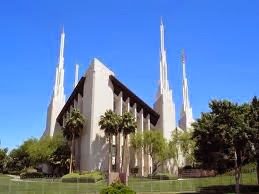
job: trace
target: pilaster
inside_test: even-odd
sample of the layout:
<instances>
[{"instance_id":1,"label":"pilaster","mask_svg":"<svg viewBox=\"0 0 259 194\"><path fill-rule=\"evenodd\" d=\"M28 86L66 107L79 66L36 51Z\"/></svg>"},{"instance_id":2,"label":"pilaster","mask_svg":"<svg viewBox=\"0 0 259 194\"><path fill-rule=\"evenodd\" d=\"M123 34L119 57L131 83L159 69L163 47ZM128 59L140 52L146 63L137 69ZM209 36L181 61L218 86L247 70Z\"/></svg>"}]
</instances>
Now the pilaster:
<instances>
[{"instance_id":1,"label":"pilaster","mask_svg":"<svg viewBox=\"0 0 259 194\"><path fill-rule=\"evenodd\" d=\"M115 161L116 165L116 170L119 171L121 166L121 162L122 150L122 146L121 135L120 133L117 137L116 142L117 140L116 149L116 157ZM123 94L121 91L117 98L115 98L116 100L115 104L116 104L115 108L115 112L120 115L122 115L123 101L123 97L122 99Z\"/></svg>"},{"instance_id":2,"label":"pilaster","mask_svg":"<svg viewBox=\"0 0 259 194\"><path fill-rule=\"evenodd\" d=\"M144 176L144 153L143 149L140 149L138 152L138 175L140 176ZM138 122L137 120L138 126L138 132L143 133L144 127L143 109L141 109L138 115Z\"/></svg>"}]
</instances>

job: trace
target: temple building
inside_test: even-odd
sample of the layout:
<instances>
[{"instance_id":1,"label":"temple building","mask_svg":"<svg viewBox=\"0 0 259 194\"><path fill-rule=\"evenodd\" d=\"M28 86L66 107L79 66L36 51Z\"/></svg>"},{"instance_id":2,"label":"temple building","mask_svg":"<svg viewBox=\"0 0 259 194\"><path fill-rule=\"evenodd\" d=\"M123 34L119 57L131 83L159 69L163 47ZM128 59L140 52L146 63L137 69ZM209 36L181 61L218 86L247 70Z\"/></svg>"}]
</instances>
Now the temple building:
<instances>
[{"instance_id":1,"label":"temple building","mask_svg":"<svg viewBox=\"0 0 259 194\"><path fill-rule=\"evenodd\" d=\"M120 115L128 111L133 113L137 123L137 131L142 132L146 130L160 130L164 137L169 140L173 130L177 129L176 120L176 116L175 105L173 99L173 93L169 85L167 67L166 53L164 41L164 26L161 20L160 29L160 75L159 86L155 102L153 107L149 106L130 89L117 79L114 72L109 69L110 68L94 57L89 67L82 77L78 80L78 65L76 65L75 76L75 87L65 103L64 86L64 41L65 35L63 30L61 37L61 42L59 60L58 66L56 70L56 76L53 94L48 110L46 129L43 136L53 136L54 132L58 130L63 126L71 111L75 108L79 109L86 119L86 123L82 131L80 138L76 140L75 159L76 157L76 168L84 171L88 171L98 169L105 171L108 169L108 145L104 133L100 128L98 124L100 118L109 108ZM144 154L143 150L136 153L131 151L129 155L129 165L128 170L138 166L138 175L145 176L152 172L152 162L150 157ZM181 119L178 126L183 130L187 130L193 120L188 95L188 88L185 70L183 70L184 74L183 83L183 105ZM112 163L118 170L121 164L120 160L122 153L122 137L118 137L118 144L116 148L116 155L113 155ZM185 68L185 62L183 62L183 68Z\"/></svg>"}]
</instances>

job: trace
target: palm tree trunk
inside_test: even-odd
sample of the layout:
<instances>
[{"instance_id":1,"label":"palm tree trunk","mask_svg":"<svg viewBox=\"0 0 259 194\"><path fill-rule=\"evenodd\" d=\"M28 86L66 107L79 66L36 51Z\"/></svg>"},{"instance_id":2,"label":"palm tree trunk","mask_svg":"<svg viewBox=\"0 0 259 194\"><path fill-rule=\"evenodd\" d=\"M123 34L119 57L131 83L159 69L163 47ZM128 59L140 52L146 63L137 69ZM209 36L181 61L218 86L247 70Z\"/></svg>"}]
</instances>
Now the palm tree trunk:
<instances>
[{"instance_id":1,"label":"palm tree trunk","mask_svg":"<svg viewBox=\"0 0 259 194\"><path fill-rule=\"evenodd\" d=\"M72 135L72 140L70 150L71 154L70 152L70 161L69 172L70 174L74 171L72 169L73 163L73 154L74 140L74 135Z\"/></svg>"},{"instance_id":2,"label":"palm tree trunk","mask_svg":"<svg viewBox=\"0 0 259 194\"><path fill-rule=\"evenodd\" d=\"M125 168L124 169L126 174L128 174L128 169L129 171L128 167L129 169L129 153L128 138L128 134L125 139L125 147L124 162L124 166Z\"/></svg>"},{"instance_id":3,"label":"palm tree trunk","mask_svg":"<svg viewBox=\"0 0 259 194\"><path fill-rule=\"evenodd\" d=\"M122 158L121 168L120 172L123 172L125 160L125 151L126 145L125 147L126 139L127 136L124 135L123 141L123 145Z\"/></svg>"},{"instance_id":4,"label":"palm tree trunk","mask_svg":"<svg viewBox=\"0 0 259 194\"><path fill-rule=\"evenodd\" d=\"M108 172L110 175L111 169L111 152L112 148L111 135L109 137L109 154L108 158L109 156L108 161Z\"/></svg>"}]
</instances>

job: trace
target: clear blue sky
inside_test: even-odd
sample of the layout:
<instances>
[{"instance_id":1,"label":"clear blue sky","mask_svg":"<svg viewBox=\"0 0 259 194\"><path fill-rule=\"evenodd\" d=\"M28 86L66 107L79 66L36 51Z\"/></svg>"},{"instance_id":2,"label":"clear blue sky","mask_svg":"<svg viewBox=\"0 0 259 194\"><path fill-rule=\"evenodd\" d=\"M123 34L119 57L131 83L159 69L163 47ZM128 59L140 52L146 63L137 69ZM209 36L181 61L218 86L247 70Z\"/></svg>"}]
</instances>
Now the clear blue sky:
<instances>
[{"instance_id":1,"label":"clear blue sky","mask_svg":"<svg viewBox=\"0 0 259 194\"><path fill-rule=\"evenodd\" d=\"M74 63L80 63L80 76L84 73L93 57L97 57L115 72L116 76L147 103L153 105L159 77L159 27L160 19L162 15L165 26L165 35L169 73L169 79L175 101L178 121L181 105L181 49L185 47L187 58L187 72L190 98L195 118L199 117L200 113L208 110L208 102L214 98L220 99L225 98L239 102L249 101L253 95L259 96L259 0L192 0L127 0L93 1L35 0L11 1L2 1L0 7L0 129L1 146L13 148L28 138L41 136L45 128L46 112L53 89L55 70L57 64L61 27L65 26L66 39L65 44L65 90L67 97L71 93L74 77Z\"/></svg>"}]
</instances>

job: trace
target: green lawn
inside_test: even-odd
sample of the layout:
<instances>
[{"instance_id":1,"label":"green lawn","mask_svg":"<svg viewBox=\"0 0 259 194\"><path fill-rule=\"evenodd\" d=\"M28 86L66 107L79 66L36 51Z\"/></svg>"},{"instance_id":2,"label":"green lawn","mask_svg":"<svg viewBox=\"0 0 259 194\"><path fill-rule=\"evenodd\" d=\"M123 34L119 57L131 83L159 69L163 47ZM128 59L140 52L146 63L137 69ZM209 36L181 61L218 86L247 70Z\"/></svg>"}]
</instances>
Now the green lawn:
<instances>
[{"instance_id":1,"label":"green lawn","mask_svg":"<svg viewBox=\"0 0 259 194\"><path fill-rule=\"evenodd\" d=\"M93 193L97 193L107 184L103 181L96 183L64 183L60 182L60 179L52 180L54 179L47 179L27 180L23 182L17 181L10 181L11 177L4 175L0 175L0 194L64 194L76 194ZM139 193L144 192L150 193L159 192L169 192L194 191L201 187L213 185L225 185L234 184L234 178L229 176L219 176L212 178L205 178L182 180L151 180L144 178L129 178L129 186ZM256 178L255 174L245 174L242 176L241 183L244 184L256 184ZM37 181L35 182L29 182L31 181Z\"/></svg>"}]
</instances>

